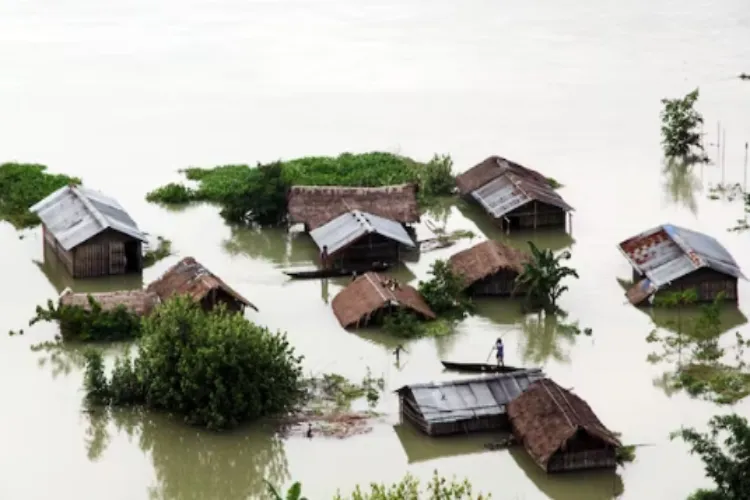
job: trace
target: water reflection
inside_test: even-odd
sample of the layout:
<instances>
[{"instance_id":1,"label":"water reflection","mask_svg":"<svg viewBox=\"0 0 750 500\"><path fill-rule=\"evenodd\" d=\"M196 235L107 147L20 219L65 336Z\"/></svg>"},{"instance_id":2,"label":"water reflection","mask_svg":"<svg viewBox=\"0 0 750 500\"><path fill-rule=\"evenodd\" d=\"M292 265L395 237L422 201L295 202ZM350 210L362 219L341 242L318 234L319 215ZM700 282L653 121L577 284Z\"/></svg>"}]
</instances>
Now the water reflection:
<instances>
[{"instance_id":1,"label":"water reflection","mask_svg":"<svg viewBox=\"0 0 750 500\"><path fill-rule=\"evenodd\" d=\"M472 221L483 234L489 239L501 241L517 248L528 251L528 241L532 241L540 248L546 248L556 251L571 247L575 242L571 234L559 229L539 229L532 231L518 231L507 234L499 229L481 207L461 201L455 205L463 216Z\"/></svg>"},{"instance_id":2,"label":"water reflection","mask_svg":"<svg viewBox=\"0 0 750 500\"><path fill-rule=\"evenodd\" d=\"M577 324L563 322L563 315L547 315L540 313L536 313L526 316L521 323L521 327L523 334L522 360L527 364L542 365L551 359L560 363L570 363L568 351L575 343L577 335L575 329Z\"/></svg>"},{"instance_id":3,"label":"water reflection","mask_svg":"<svg viewBox=\"0 0 750 500\"><path fill-rule=\"evenodd\" d=\"M31 346L31 350L37 354L37 364L40 368L50 370L53 378L70 375L73 371L80 372L85 368L85 359L83 354L85 350L95 345L106 355L116 356L122 354L133 346L130 342L109 342L102 344L83 343L67 341L48 341Z\"/></svg>"},{"instance_id":4,"label":"water reflection","mask_svg":"<svg viewBox=\"0 0 750 500\"><path fill-rule=\"evenodd\" d=\"M164 500L202 500L208 498L219 498L223 500L244 500L250 498L262 498L266 491L265 478L273 484L282 484L289 478L288 467L282 441L270 429L259 425L241 431L216 434L187 426L166 416L121 410L108 412L95 410L87 415L89 422L86 440L87 452L91 460L96 460L105 452L114 432L127 435L131 440L136 439L141 449L151 456L158 484L149 488L149 498Z\"/></svg>"},{"instance_id":5,"label":"water reflection","mask_svg":"<svg viewBox=\"0 0 750 500\"><path fill-rule=\"evenodd\" d=\"M509 453L526 475L547 498L554 500L612 500L620 497L624 491L624 485L621 477L617 472L602 470L583 471L560 474L547 474L529 457L525 450L519 447L513 447Z\"/></svg>"},{"instance_id":6,"label":"water reflection","mask_svg":"<svg viewBox=\"0 0 750 500\"><path fill-rule=\"evenodd\" d=\"M449 436L443 436L439 438L431 438L423 434L407 422L392 426L401 443L409 464L420 462L425 462L437 459L465 455L481 453L491 453L485 448L485 444L498 441L498 433L489 434L475 433L467 435Z\"/></svg>"},{"instance_id":7,"label":"water reflection","mask_svg":"<svg viewBox=\"0 0 750 500\"><path fill-rule=\"evenodd\" d=\"M308 234L296 232L290 232L285 228L266 228L262 229L234 226L230 228L231 234L229 238L223 242L223 248L231 255L243 255L255 259L260 259L280 265L301 264L311 264L317 260L318 252L316 246Z\"/></svg>"},{"instance_id":8,"label":"water reflection","mask_svg":"<svg viewBox=\"0 0 750 500\"><path fill-rule=\"evenodd\" d=\"M683 159L676 159L672 158L665 161L663 173L664 175L664 192L669 202L683 206L688 209L695 215L697 215L698 209L695 193L703 188L701 180L695 175L694 168L695 162L688 161Z\"/></svg>"},{"instance_id":9,"label":"water reflection","mask_svg":"<svg viewBox=\"0 0 750 500\"><path fill-rule=\"evenodd\" d=\"M134 273L112 276L106 276L84 279L73 279L64 267L58 256L44 245L43 262L33 261L58 293L69 287L75 292L102 292L141 289L144 285L142 273Z\"/></svg>"}]
</instances>

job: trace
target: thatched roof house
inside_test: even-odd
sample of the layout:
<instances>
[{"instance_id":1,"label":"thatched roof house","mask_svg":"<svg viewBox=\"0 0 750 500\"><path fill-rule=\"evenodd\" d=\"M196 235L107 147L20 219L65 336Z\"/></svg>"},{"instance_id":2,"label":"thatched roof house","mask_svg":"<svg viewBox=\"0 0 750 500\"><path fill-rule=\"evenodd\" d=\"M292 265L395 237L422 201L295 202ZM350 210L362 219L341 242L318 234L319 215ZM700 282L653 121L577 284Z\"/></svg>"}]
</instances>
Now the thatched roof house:
<instances>
[{"instance_id":1,"label":"thatched roof house","mask_svg":"<svg viewBox=\"0 0 750 500\"><path fill-rule=\"evenodd\" d=\"M409 310L426 319L432 319L436 317L417 290L410 286L401 284L392 279L380 274L368 272L354 280L333 299L332 308L335 315L344 328L358 326L382 319L383 315L395 309L403 308Z\"/></svg>"},{"instance_id":2,"label":"thatched roof house","mask_svg":"<svg viewBox=\"0 0 750 500\"><path fill-rule=\"evenodd\" d=\"M572 207L555 191L546 177L540 173L498 156L492 156L457 177L456 182L460 194L471 199L480 204L489 215L503 228L566 227L566 213L573 211Z\"/></svg>"},{"instance_id":3,"label":"thatched roof house","mask_svg":"<svg viewBox=\"0 0 750 500\"><path fill-rule=\"evenodd\" d=\"M616 468L616 451L622 445L616 435L602 424L588 404L572 392L561 387L550 379L543 379L534 383L522 394L508 405L508 413L515 435L524 446L529 454L540 467L548 472L596 468Z\"/></svg>"},{"instance_id":4,"label":"thatched roof house","mask_svg":"<svg viewBox=\"0 0 750 500\"><path fill-rule=\"evenodd\" d=\"M258 310L255 306L192 257L186 257L170 268L159 278L147 286L146 291L156 293L162 301L166 300L175 295L188 295L194 300L200 302L205 309L211 309L220 302L225 303L230 310L243 311L245 306Z\"/></svg>"},{"instance_id":5,"label":"thatched roof house","mask_svg":"<svg viewBox=\"0 0 750 500\"><path fill-rule=\"evenodd\" d=\"M86 310L90 310L91 306L89 300L89 296L101 306L102 310L107 311L115 310L118 306L123 306L129 311L139 316L149 315L160 301L159 297L154 293L149 292L142 290L135 290L93 293L74 293L70 288L66 288L61 294L58 301L62 305L75 306L80 307Z\"/></svg>"},{"instance_id":6,"label":"thatched roof house","mask_svg":"<svg viewBox=\"0 0 750 500\"><path fill-rule=\"evenodd\" d=\"M291 223L303 223L308 231L318 228L342 214L354 210L360 210L404 224L419 222L420 218L416 195L416 186L412 184L403 184L381 187L305 186L292 186L288 196L288 211Z\"/></svg>"},{"instance_id":7,"label":"thatched roof house","mask_svg":"<svg viewBox=\"0 0 750 500\"><path fill-rule=\"evenodd\" d=\"M471 295L489 295L506 296L511 294L515 287L515 279L523 270L524 264L529 258L528 254L498 241L488 240L451 256L448 261L454 273L462 276L465 289Z\"/></svg>"}]
</instances>

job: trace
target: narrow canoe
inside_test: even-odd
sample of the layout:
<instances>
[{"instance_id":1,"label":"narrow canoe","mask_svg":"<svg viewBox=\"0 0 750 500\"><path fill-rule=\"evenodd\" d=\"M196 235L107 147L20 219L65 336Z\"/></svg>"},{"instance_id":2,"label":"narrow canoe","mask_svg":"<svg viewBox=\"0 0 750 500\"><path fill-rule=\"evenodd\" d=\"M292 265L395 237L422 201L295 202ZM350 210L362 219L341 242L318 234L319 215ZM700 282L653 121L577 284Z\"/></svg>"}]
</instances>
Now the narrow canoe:
<instances>
[{"instance_id":1,"label":"narrow canoe","mask_svg":"<svg viewBox=\"0 0 750 500\"><path fill-rule=\"evenodd\" d=\"M480 363L461 363L442 361L441 362L445 369L453 371L476 373L506 373L518 371L524 369L511 366L497 366L496 364Z\"/></svg>"},{"instance_id":2,"label":"narrow canoe","mask_svg":"<svg viewBox=\"0 0 750 500\"><path fill-rule=\"evenodd\" d=\"M294 270L283 271L285 275L295 279L316 279L349 276L355 273L359 274L367 272L381 272L386 271L391 268L391 264L385 263L377 263L372 265L346 269L313 269L292 271Z\"/></svg>"}]
</instances>

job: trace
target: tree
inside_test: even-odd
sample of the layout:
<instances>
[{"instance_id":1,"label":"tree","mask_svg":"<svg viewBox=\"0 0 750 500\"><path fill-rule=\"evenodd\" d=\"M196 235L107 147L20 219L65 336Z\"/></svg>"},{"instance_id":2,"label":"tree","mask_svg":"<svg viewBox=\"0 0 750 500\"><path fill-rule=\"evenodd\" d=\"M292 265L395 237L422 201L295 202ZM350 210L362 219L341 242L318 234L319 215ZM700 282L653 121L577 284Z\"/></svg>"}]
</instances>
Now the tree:
<instances>
[{"instance_id":1,"label":"tree","mask_svg":"<svg viewBox=\"0 0 750 500\"><path fill-rule=\"evenodd\" d=\"M362 489L358 486L350 495L344 496L337 494L334 500L489 500L492 496L480 494L475 495L470 484L467 480L459 482L454 479L449 480L438 475L438 471L434 471L433 477L425 489L421 489L419 480L408 474L399 482L391 485L372 483L368 491Z\"/></svg>"},{"instance_id":2,"label":"tree","mask_svg":"<svg viewBox=\"0 0 750 500\"><path fill-rule=\"evenodd\" d=\"M419 281L419 292L436 315L441 316L446 316L456 319L462 319L473 311L473 305L470 299L463 294L464 289L462 276L454 273L448 261L437 259L432 265L430 271L432 278L425 282Z\"/></svg>"},{"instance_id":3,"label":"tree","mask_svg":"<svg viewBox=\"0 0 750 500\"><path fill-rule=\"evenodd\" d=\"M286 214L287 193L289 186L283 175L283 165L279 162L268 164L260 164L254 169L250 171L253 175L249 176L243 189L228 191L222 201L222 209L221 214L227 221L237 223L250 223L265 226L272 226L280 224L285 220Z\"/></svg>"},{"instance_id":4,"label":"tree","mask_svg":"<svg viewBox=\"0 0 750 500\"><path fill-rule=\"evenodd\" d=\"M521 289L525 291L527 302L533 309L541 309L548 313L553 314L558 310L557 301L562 294L569 289L566 285L560 285L563 279L570 276L578 278L578 272L562 263L571 258L571 254L567 250L555 256L551 249L538 249L534 243L530 241L528 242L531 252L531 259L524 264L523 270L517 277L514 293Z\"/></svg>"},{"instance_id":5,"label":"tree","mask_svg":"<svg viewBox=\"0 0 750 500\"><path fill-rule=\"evenodd\" d=\"M668 99L662 99L663 109L661 113L662 125L661 129L664 154L668 158L691 158L695 161L708 161L705 155L701 141L700 127L703 122L703 116L693 108L699 97L699 90L695 89L682 98Z\"/></svg>"},{"instance_id":6,"label":"tree","mask_svg":"<svg viewBox=\"0 0 750 500\"><path fill-rule=\"evenodd\" d=\"M229 428L265 416L286 412L295 406L302 394L300 357L296 356L284 334L274 333L220 307L208 313L188 297L177 297L161 305L143 321L137 359L133 362L127 355L118 359L109 380L101 376L100 352L87 353L86 380L87 399L93 403L121 406L143 405L149 408L182 415L188 423L215 429Z\"/></svg>"},{"instance_id":7,"label":"tree","mask_svg":"<svg viewBox=\"0 0 750 500\"><path fill-rule=\"evenodd\" d=\"M732 415L716 416L709 421L709 433L700 433L691 428L684 429L672 434L671 439L680 438L690 445L692 454L698 454L704 463L706 473L715 485L714 489L701 489L690 495L689 500L745 500L750 498L750 426L746 418L733 413Z\"/></svg>"}]
</instances>

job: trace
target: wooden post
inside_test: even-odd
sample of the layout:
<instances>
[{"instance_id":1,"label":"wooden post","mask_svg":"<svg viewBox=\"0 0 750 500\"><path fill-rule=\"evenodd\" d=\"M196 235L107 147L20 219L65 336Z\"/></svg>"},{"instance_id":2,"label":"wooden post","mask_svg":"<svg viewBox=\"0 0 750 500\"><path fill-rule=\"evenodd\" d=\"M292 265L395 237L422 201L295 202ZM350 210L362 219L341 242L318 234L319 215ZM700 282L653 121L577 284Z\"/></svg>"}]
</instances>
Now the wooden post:
<instances>
[{"instance_id":1,"label":"wooden post","mask_svg":"<svg viewBox=\"0 0 750 500\"><path fill-rule=\"evenodd\" d=\"M533 225L533 229L536 230L537 228L537 204L536 200L532 203L534 203L534 210L533 212L534 216Z\"/></svg>"},{"instance_id":2,"label":"wooden post","mask_svg":"<svg viewBox=\"0 0 750 500\"><path fill-rule=\"evenodd\" d=\"M745 145L744 166L744 179L743 190L746 195L747 192L747 178L748 156L748 142L746 142Z\"/></svg>"}]
</instances>

